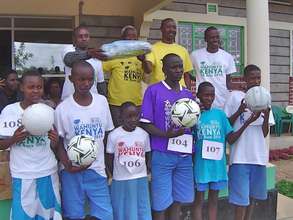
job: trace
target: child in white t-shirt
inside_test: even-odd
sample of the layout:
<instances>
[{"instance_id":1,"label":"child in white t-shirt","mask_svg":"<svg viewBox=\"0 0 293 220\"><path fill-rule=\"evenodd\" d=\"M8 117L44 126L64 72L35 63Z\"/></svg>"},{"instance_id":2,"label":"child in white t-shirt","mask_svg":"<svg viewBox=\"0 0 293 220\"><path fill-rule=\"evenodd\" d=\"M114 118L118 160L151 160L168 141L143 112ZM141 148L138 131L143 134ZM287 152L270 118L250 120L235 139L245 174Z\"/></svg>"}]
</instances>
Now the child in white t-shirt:
<instances>
[{"instance_id":1,"label":"child in white t-shirt","mask_svg":"<svg viewBox=\"0 0 293 220\"><path fill-rule=\"evenodd\" d=\"M269 132L269 126L274 125L274 119L270 107L260 112L252 112L248 109L246 107L244 100L245 92L239 91L233 91L228 98L224 108L224 110L227 116L234 129L237 129L243 125L253 113L259 118L248 126L237 141L231 146L229 174L229 202L235 205L235 219L251 219L252 212L254 203L254 199L264 200L267 198L266 177L266 164L268 163L269 151L265 138ZM255 86L259 86L261 82L261 69L255 65L247 65L244 70L244 79L247 86L247 90Z\"/></svg>"},{"instance_id":2,"label":"child in white t-shirt","mask_svg":"<svg viewBox=\"0 0 293 220\"><path fill-rule=\"evenodd\" d=\"M39 103L43 94L44 83L42 77L37 72L28 72L23 75L21 82L20 88L23 93L24 97L23 101L6 106L1 113L1 117L4 121L0 131L0 149L2 150L10 148L10 170L12 178L12 197L11 220L38 219L48 219L61 220L61 208L59 190L59 183L57 171L57 161L54 154L57 149L59 141L57 131L53 129L48 132L48 135L34 136L28 133L21 124L21 119L25 109L33 104ZM5 127L5 120L15 127L8 131Z\"/></svg>"},{"instance_id":3,"label":"child in white t-shirt","mask_svg":"<svg viewBox=\"0 0 293 220\"><path fill-rule=\"evenodd\" d=\"M63 140L63 147L60 147L58 154L61 161L65 168L60 172L63 216L67 219L83 219L85 216L84 206L87 199L90 207L90 216L95 219L113 220L113 215L109 191L107 183L107 177L105 172L104 151L104 140L106 133L114 128L112 121L108 103L105 97L95 93L91 93L90 90L94 82L94 71L92 66L86 61L77 61L73 66L70 78L75 90L73 95L71 95L58 105L55 111L55 124L59 135ZM90 166L84 167L76 167L71 164L66 153L66 149L70 140L77 135L88 135L94 138L98 146L96 160Z\"/></svg>"},{"instance_id":4,"label":"child in white t-shirt","mask_svg":"<svg viewBox=\"0 0 293 220\"><path fill-rule=\"evenodd\" d=\"M137 127L139 120L139 110L132 102L126 102L121 105L121 112L122 126L117 128L109 134L107 144L107 153L111 154L110 156L113 167L113 179L111 189L111 194L114 217L115 220L151 220L151 212L149 195L147 173L146 153L150 151L149 134L139 127Z\"/></svg>"}]
</instances>

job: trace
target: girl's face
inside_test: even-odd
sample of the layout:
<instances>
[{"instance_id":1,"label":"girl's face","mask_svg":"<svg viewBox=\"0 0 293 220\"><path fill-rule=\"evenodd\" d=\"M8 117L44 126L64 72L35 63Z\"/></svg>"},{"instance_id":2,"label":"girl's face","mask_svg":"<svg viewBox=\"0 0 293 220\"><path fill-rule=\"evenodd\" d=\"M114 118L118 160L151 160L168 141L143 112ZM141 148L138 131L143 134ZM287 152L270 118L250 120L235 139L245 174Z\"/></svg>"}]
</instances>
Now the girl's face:
<instances>
[{"instance_id":1,"label":"girl's face","mask_svg":"<svg viewBox=\"0 0 293 220\"><path fill-rule=\"evenodd\" d=\"M127 131L131 131L136 130L134 129L138 126L139 120L139 112L137 108L137 107L131 105L131 106L126 107L122 112L121 115L122 124L123 128Z\"/></svg>"},{"instance_id":2,"label":"girl's face","mask_svg":"<svg viewBox=\"0 0 293 220\"><path fill-rule=\"evenodd\" d=\"M24 100L31 104L33 104L38 103L41 99L43 95L43 79L38 76L28 76L24 78L20 88L24 95Z\"/></svg>"}]
</instances>

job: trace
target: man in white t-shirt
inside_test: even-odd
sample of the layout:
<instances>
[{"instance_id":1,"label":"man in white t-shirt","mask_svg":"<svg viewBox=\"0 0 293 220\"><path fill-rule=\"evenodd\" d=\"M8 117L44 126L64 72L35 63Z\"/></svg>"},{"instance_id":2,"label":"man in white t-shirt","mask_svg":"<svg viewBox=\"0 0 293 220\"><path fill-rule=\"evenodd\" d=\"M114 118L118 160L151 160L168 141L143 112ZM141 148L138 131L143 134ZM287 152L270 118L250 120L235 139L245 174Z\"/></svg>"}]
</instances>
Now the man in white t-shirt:
<instances>
[{"instance_id":1,"label":"man in white t-shirt","mask_svg":"<svg viewBox=\"0 0 293 220\"><path fill-rule=\"evenodd\" d=\"M106 85L104 81L104 75L102 66L101 59L106 59L99 49L89 48L90 35L88 29L84 26L79 26L74 29L72 37L73 37L73 45L69 45L69 46L65 48L62 54L62 58L65 65L65 80L63 88L62 95L61 99L63 100L67 97L73 94L74 90L73 84L69 79L69 75L71 75L71 69L74 62L81 60L85 60L93 66L94 70L94 83L90 91L94 93L99 93L106 96Z\"/></svg>"},{"instance_id":2,"label":"man in white t-shirt","mask_svg":"<svg viewBox=\"0 0 293 220\"><path fill-rule=\"evenodd\" d=\"M236 72L235 62L232 55L220 48L220 39L219 32L216 27L211 26L206 29L204 34L205 36L205 40L207 44L207 48L203 48L192 52L190 56L196 73L196 81L197 89L199 84L205 81L212 83L215 88L215 99L213 103L213 107L219 108L223 109L225 102L227 96L229 92L228 90L231 89L231 74Z\"/></svg>"},{"instance_id":3,"label":"man in white t-shirt","mask_svg":"<svg viewBox=\"0 0 293 220\"><path fill-rule=\"evenodd\" d=\"M245 219L249 220L251 216L254 204L253 199L264 200L267 198L266 175L266 167L269 157L269 149L266 143L265 137L269 134L269 126L274 125L274 119L270 107L260 112L251 112L246 106L243 100L245 96L245 92L239 91L232 91L225 104L224 110L230 122L235 130L239 129L252 114L258 115L258 118L246 128L240 137L231 147L230 156L229 179L229 202L235 206L235 219ZM247 86L247 90L255 86L259 86L261 81L261 70L255 65L248 65L244 70L244 79Z\"/></svg>"}]
</instances>

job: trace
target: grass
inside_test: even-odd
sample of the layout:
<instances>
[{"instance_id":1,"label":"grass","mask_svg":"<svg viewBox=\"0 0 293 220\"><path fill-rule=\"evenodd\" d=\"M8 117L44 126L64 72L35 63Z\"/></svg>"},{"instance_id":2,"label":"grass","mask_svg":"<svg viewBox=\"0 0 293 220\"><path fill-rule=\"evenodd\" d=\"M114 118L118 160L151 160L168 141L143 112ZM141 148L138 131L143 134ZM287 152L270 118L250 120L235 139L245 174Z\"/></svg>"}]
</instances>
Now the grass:
<instances>
[{"instance_id":1,"label":"grass","mask_svg":"<svg viewBox=\"0 0 293 220\"><path fill-rule=\"evenodd\" d=\"M288 197L293 198L293 182L291 181L286 180L283 180L279 181L276 185L276 187L279 193Z\"/></svg>"}]
</instances>

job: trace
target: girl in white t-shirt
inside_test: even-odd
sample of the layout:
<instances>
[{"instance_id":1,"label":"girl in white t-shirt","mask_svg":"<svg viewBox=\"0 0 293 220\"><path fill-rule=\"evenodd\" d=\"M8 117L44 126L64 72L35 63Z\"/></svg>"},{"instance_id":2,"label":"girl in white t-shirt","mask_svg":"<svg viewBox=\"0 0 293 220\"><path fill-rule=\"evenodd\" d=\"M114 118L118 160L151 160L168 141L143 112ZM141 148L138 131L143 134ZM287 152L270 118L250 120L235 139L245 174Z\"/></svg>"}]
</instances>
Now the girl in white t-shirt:
<instances>
[{"instance_id":1,"label":"girl in white t-shirt","mask_svg":"<svg viewBox=\"0 0 293 220\"><path fill-rule=\"evenodd\" d=\"M113 167L113 179L111 187L111 194L114 217L115 220L151 220L151 213L147 174L146 157L146 153L150 151L149 134L139 127L137 127L139 120L139 110L132 102L126 102L121 105L121 112L122 126L117 128L109 134L107 145L107 151L110 155L111 167Z\"/></svg>"},{"instance_id":2,"label":"girl in white t-shirt","mask_svg":"<svg viewBox=\"0 0 293 220\"><path fill-rule=\"evenodd\" d=\"M24 74L21 80L20 89L23 94L24 98L21 102L17 102L6 106L2 111L0 117L1 124L0 129L0 150L5 150L10 148L10 171L12 179L12 200L10 218L12 220L35 219L46 219L61 220L61 204L59 190L59 183L57 171L57 161L54 152L57 152L59 144L58 132L52 128L47 134L39 135L31 135L21 124L21 119L25 109L32 105L40 102L43 94L44 82L40 74L36 72L30 71ZM5 124L9 122L9 128Z\"/></svg>"}]
</instances>

